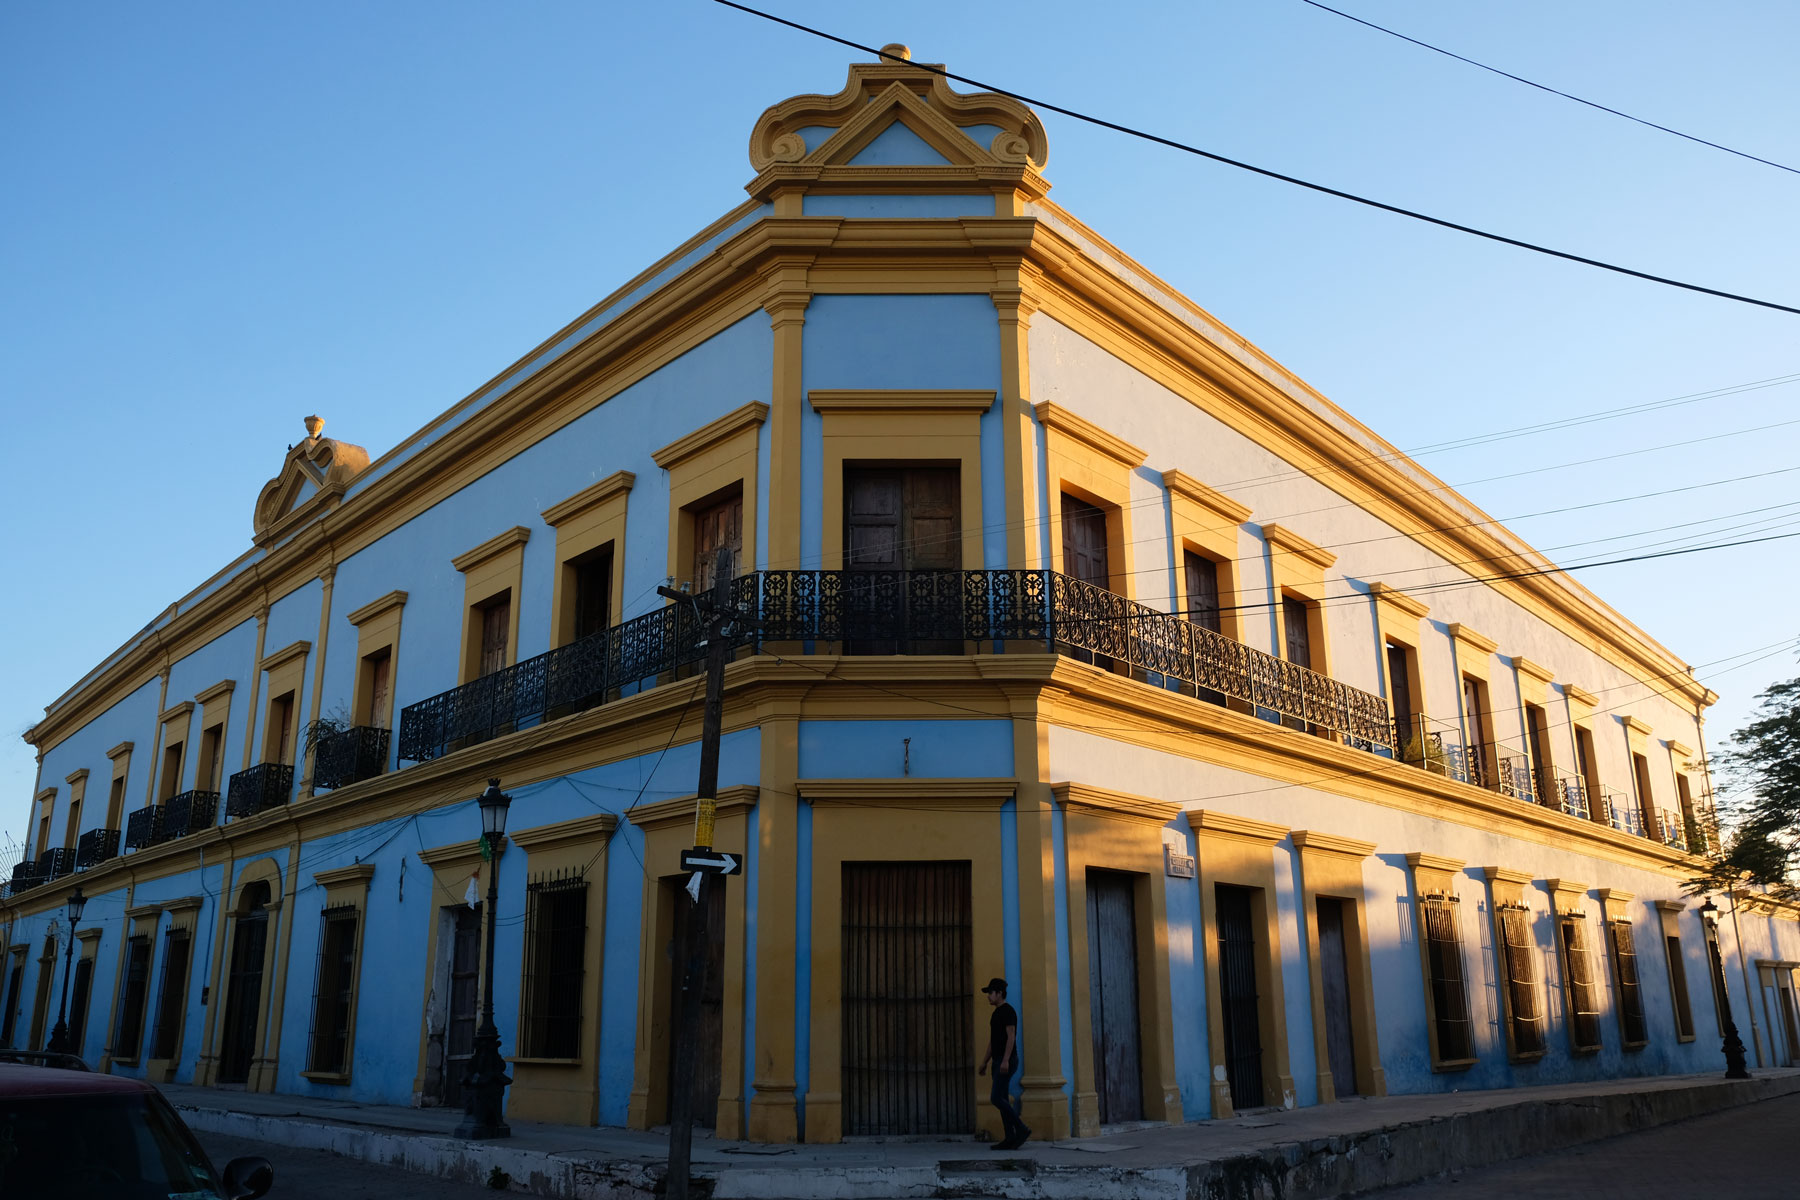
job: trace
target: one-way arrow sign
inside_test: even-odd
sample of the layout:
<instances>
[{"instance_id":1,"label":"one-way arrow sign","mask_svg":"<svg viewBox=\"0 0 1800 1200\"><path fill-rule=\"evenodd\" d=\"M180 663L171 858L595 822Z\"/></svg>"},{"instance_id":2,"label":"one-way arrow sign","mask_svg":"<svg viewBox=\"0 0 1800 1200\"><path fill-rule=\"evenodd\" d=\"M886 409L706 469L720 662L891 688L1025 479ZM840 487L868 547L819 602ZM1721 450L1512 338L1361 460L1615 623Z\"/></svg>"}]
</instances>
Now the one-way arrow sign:
<instances>
[{"instance_id":1,"label":"one-way arrow sign","mask_svg":"<svg viewBox=\"0 0 1800 1200\"><path fill-rule=\"evenodd\" d=\"M684 871L717 873L724 875L734 875L742 872L742 862L740 858L731 854L710 850L688 849L681 852L680 866Z\"/></svg>"}]
</instances>

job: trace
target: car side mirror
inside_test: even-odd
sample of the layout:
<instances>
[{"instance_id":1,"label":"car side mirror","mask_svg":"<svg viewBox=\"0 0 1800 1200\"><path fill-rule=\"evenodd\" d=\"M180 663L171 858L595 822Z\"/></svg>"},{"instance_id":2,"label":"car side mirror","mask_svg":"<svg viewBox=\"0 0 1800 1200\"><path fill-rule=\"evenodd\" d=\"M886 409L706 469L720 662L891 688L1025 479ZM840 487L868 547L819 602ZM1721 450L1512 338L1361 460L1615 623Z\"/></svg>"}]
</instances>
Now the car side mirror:
<instances>
[{"instance_id":1,"label":"car side mirror","mask_svg":"<svg viewBox=\"0 0 1800 1200\"><path fill-rule=\"evenodd\" d=\"M270 1190L274 1178L272 1166L267 1159L259 1156L247 1156L231 1160L224 1169L223 1180L225 1191L229 1200L257 1200Z\"/></svg>"}]
</instances>

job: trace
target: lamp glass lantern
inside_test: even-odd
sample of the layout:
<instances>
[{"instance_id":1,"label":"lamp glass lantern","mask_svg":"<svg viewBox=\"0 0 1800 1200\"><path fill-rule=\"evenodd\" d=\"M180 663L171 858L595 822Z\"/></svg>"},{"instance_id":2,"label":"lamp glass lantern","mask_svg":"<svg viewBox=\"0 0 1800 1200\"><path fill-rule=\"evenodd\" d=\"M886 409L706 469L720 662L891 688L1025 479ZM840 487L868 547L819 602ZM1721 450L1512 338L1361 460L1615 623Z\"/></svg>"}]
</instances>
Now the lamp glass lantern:
<instances>
[{"instance_id":1,"label":"lamp glass lantern","mask_svg":"<svg viewBox=\"0 0 1800 1200\"><path fill-rule=\"evenodd\" d=\"M78 884L67 898L67 912L70 924L71 930L80 923L87 901Z\"/></svg>"},{"instance_id":2,"label":"lamp glass lantern","mask_svg":"<svg viewBox=\"0 0 1800 1200\"><path fill-rule=\"evenodd\" d=\"M477 800L481 817L483 833L491 845L504 835L508 810L511 802L511 797L500 790L498 778L489 779L489 787Z\"/></svg>"}]
</instances>

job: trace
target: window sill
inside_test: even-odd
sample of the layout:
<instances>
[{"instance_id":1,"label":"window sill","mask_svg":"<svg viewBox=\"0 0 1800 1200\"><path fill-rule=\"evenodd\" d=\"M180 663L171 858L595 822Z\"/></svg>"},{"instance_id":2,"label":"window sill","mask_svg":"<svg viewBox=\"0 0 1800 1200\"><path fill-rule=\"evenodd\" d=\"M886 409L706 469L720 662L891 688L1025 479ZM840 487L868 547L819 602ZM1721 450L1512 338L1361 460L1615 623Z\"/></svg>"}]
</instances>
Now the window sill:
<instances>
[{"instance_id":1,"label":"window sill","mask_svg":"<svg viewBox=\"0 0 1800 1200\"><path fill-rule=\"evenodd\" d=\"M113 1066L136 1067L140 1065L140 1059L136 1057L130 1058L113 1058L110 1063Z\"/></svg>"},{"instance_id":2,"label":"window sill","mask_svg":"<svg viewBox=\"0 0 1800 1200\"><path fill-rule=\"evenodd\" d=\"M349 1072L307 1071L300 1072L301 1077L315 1083L338 1085L348 1084L352 1079Z\"/></svg>"},{"instance_id":3,"label":"window sill","mask_svg":"<svg viewBox=\"0 0 1800 1200\"><path fill-rule=\"evenodd\" d=\"M1637 1051L1646 1048L1649 1043L1647 1039L1643 1040L1622 1042L1622 1049L1629 1051Z\"/></svg>"},{"instance_id":4,"label":"window sill","mask_svg":"<svg viewBox=\"0 0 1800 1200\"><path fill-rule=\"evenodd\" d=\"M1431 1068L1435 1072L1449 1072L1464 1071L1475 1065L1480 1060L1472 1057L1463 1059L1434 1061Z\"/></svg>"},{"instance_id":5,"label":"window sill","mask_svg":"<svg viewBox=\"0 0 1800 1200\"><path fill-rule=\"evenodd\" d=\"M561 1058L516 1056L508 1059L513 1065L563 1067L580 1067L584 1061L579 1058Z\"/></svg>"},{"instance_id":6,"label":"window sill","mask_svg":"<svg viewBox=\"0 0 1800 1200\"><path fill-rule=\"evenodd\" d=\"M1680 1036L1678 1034L1677 1041L1680 1044L1684 1044L1691 1043L1697 1040L1696 1035Z\"/></svg>"},{"instance_id":7,"label":"window sill","mask_svg":"<svg viewBox=\"0 0 1800 1200\"><path fill-rule=\"evenodd\" d=\"M1522 1053L1509 1053L1509 1061L1516 1063L1531 1063L1539 1061L1545 1058L1548 1050L1541 1050L1536 1052Z\"/></svg>"}]
</instances>

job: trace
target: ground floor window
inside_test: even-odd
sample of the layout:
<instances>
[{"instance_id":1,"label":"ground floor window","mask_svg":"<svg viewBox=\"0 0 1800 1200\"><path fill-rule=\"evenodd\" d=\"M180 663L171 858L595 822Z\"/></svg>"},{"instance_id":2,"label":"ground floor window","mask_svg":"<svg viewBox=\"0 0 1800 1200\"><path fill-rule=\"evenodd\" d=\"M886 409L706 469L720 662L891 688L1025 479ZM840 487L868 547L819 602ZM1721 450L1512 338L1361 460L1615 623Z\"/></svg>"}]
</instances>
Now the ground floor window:
<instances>
[{"instance_id":1,"label":"ground floor window","mask_svg":"<svg viewBox=\"0 0 1800 1200\"><path fill-rule=\"evenodd\" d=\"M1503 940L1502 950L1512 1052L1515 1057L1534 1057L1545 1052L1543 1008L1537 968L1537 947L1531 936L1529 910L1523 905L1503 904L1497 906Z\"/></svg>"},{"instance_id":2,"label":"ground floor window","mask_svg":"<svg viewBox=\"0 0 1800 1200\"><path fill-rule=\"evenodd\" d=\"M1466 1062L1474 1057L1463 959L1457 922L1458 902L1456 896L1440 895L1421 896L1420 903L1432 1013L1438 1061L1442 1063Z\"/></svg>"},{"instance_id":3,"label":"ground floor window","mask_svg":"<svg viewBox=\"0 0 1800 1200\"><path fill-rule=\"evenodd\" d=\"M579 1059L581 1051L581 1005L583 988L588 886L582 874L572 873L541 877L528 883L527 926L520 1041L521 1053L528 1058Z\"/></svg>"},{"instance_id":4,"label":"ground floor window","mask_svg":"<svg viewBox=\"0 0 1800 1200\"><path fill-rule=\"evenodd\" d=\"M1632 926L1628 921L1609 921L1607 928L1617 992L1622 1041L1628 1047L1645 1045L1647 1041L1647 1029Z\"/></svg>"},{"instance_id":5,"label":"ground floor window","mask_svg":"<svg viewBox=\"0 0 1800 1200\"><path fill-rule=\"evenodd\" d=\"M340 905L323 910L316 978L311 1041L308 1068L312 1072L344 1074L349 1072L350 1032L356 985L356 946L360 913L355 905Z\"/></svg>"},{"instance_id":6,"label":"ground floor window","mask_svg":"<svg viewBox=\"0 0 1800 1200\"><path fill-rule=\"evenodd\" d=\"M1586 919L1582 916L1565 914L1558 921L1563 951L1571 1046L1578 1052L1592 1052L1601 1046L1599 985L1595 977Z\"/></svg>"},{"instance_id":7,"label":"ground floor window","mask_svg":"<svg viewBox=\"0 0 1800 1200\"><path fill-rule=\"evenodd\" d=\"M118 1030L114 1040L113 1055L118 1060L133 1061L138 1057L142 1035L151 961L151 938L141 934L130 937L127 944L127 956Z\"/></svg>"}]
</instances>

